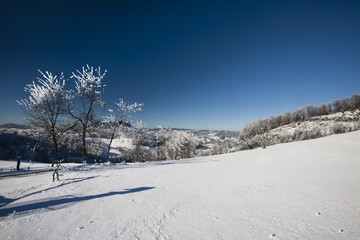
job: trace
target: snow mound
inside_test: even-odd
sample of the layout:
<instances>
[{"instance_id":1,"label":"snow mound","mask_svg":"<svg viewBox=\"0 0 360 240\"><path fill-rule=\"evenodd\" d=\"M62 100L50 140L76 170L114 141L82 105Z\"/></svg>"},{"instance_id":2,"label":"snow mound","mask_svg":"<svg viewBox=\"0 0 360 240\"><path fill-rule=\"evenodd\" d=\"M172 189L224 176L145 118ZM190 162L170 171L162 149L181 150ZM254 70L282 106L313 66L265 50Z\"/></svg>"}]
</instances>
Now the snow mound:
<instances>
[{"instance_id":1,"label":"snow mound","mask_svg":"<svg viewBox=\"0 0 360 240\"><path fill-rule=\"evenodd\" d=\"M275 145L266 148L221 155L183 160L153 163L131 164L66 165L59 182L51 183L51 173L4 178L0 180L0 226L2 239L168 239L355 239L360 239L360 131L306 141Z\"/></svg>"}]
</instances>

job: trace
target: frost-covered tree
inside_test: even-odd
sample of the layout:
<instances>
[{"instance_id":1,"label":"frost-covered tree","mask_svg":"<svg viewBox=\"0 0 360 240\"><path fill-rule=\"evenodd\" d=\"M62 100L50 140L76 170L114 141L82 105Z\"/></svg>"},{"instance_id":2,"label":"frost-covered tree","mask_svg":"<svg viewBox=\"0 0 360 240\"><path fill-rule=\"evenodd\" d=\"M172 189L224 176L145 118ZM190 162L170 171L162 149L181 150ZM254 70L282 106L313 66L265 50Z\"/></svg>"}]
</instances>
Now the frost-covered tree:
<instances>
[{"instance_id":1,"label":"frost-covered tree","mask_svg":"<svg viewBox=\"0 0 360 240\"><path fill-rule=\"evenodd\" d=\"M190 158L194 157L196 147L197 143L196 137L193 134L184 132L183 133L179 140L180 140L180 152L179 152L181 160L182 159Z\"/></svg>"},{"instance_id":2,"label":"frost-covered tree","mask_svg":"<svg viewBox=\"0 0 360 240\"><path fill-rule=\"evenodd\" d=\"M291 112L286 112L282 115L281 120L281 125L285 125L290 124L292 120L292 116Z\"/></svg>"},{"instance_id":3,"label":"frost-covered tree","mask_svg":"<svg viewBox=\"0 0 360 240\"><path fill-rule=\"evenodd\" d=\"M184 131L174 130L169 128L165 128L159 127L152 136L152 142L153 140L151 155L151 160L170 160L183 159L190 158L195 156L195 151L198 144L198 138L193 135L195 134Z\"/></svg>"},{"instance_id":4,"label":"frost-covered tree","mask_svg":"<svg viewBox=\"0 0 360 240\"><path fill-rule=\"evenodd\" d=\"M328 115L330 113L330 109L328 104L323 104L318 107L317 108L317 112L319 116L326 115Z\"/></svg>"},{"instance_id":5,"label":"frost-covered tree","mask_svg":"<svg viewBox=\"0 0 360 240\"><path fill-rule=\"evenodd\" d=\"M75 90L74 95L71 101L69 101L69 112L71 116L75 119L78 126L80 130L81 140L82 154L83 162L86 163L87 156L87 152L86 137L88 135L89 127L95 120L95 109L97 106L104 107L106 106L104 101L101 98L104 91L104 87L103 80L106 74L106 70L102 74L100 67L94 69L94 67L87 65L86 67L82 67L82 70L76 70L75 74L73 71L71 78L75 78Z\"/></svg>"},{"instance_id":6,"label":"frost-covered tree","mask_svg":"<svg viewBox=\"0 0 360 240\"><path fill-rule=\"evenodd\" d=\"M134 113L142 110L143 103L136 103L130 104L124 101L124 99L120 98L119 97L119 102L114 103L116 104L118 108L116 112L109 115L105 117L105 119L102 123L102 125L109 135L109 141L107 145L106 161L110 160L109 159L109 155L111 147L113 140L119 133L123 127L126 127L131 125L134 119ZM133 126L137 126L139 127L141 126L136 124Z\"/></svg>"},{"instance_id":7,"label":"frost-covered tree","mask_svg":"<svg viewBox=\"0 0 360 240\"><path fill-rule=\"evenodd\" d=\"M166 155L167 159L171 160L180 159L184 159L193 157L194 155L197 143L196 139L194 135L190 133L182 131L173 131L169 139L167 139L165 143Z\"/></svg>"},{"instance_id":8,"label":"frost-covered tree","mask_svg":"<svg viewBox=\"0 0 360 240\"><path fill-rule=\"evenodd\" d=\"M293 122L297 122L302 121L306 118L306 114L304 109L303 108L299 108L301 109L298 109L294 112L292 114L292 118Z\"/></svg>"},{"instance_id":9,"label":"frost-covered tree","mask_svg":"<svg viewBox=\"0 0 360 240\"><path fill-rule=\"evenodd\" d=\"M270 128L273 129L279 127L281 124L281 120L282 116L280 115L273 117L270 118Z\"/></svg>"},{"instance_id":10,"label":"frost-covered tree","mask_svg":"<svg viewBox=\"0 0 360 240\"><path fill-rule=\"evenodd\" d=\"M132 142L134 146L134 148L132 152L132 157L134 162L141 162L144 156L143 155L143 151L142 147L146 140L147 136L147 129L146 129L141 121L137 122L135 122L132 127Z\"/></svg>"},{"instance_id":11,"label":"frost-covered tree","mask_svg":"<svg viewBox=\"0 0 360 240\"><path fill-rule=\"evenodd\" d=\"M351 110L353 110L360 109L360 95L358 94L354 94L350 99Z\"/></svg>"},{"instance_id":12,"label":"frost-covered tree","mask_svg":"<svg viewBox=\"0 0 360 240\"><path fill-rule=\"evenodd\" d=\"M166 149L165 145L166 141L170 138L171 134L171 130L168 128L164 128L160 126L157 128L160 128L156 132L154 136L154 144L156 159L157 160L161 161L162 160L167 160Z\"/></svg>"},{"instance_id":13,"label":"frost-covered tree","mask_svg":"<svg viewBox=\"0 0 360 240\"><path fill-rule=\"evenodd\" d=\"M318 115L317 109L318 108L313 105L309 104L310 105L307 105L305 109L307 118L310 118Z\"/></svg>"},{"instance_id":14,"label":"frost-covered tree","mask_svg":"<svg viewBox=\"0 0 360 240\"><path fill-rule=\"evenodd\" d=\"M271 124L269 119L262 119L257 122L257 133L260 134L264 134L266 132L271 129Z\"/></svg>"},{"instance_id":15,"label":"frost-covered tree","mask_svg":"<svg viewBox=\"0 0 360 240\"><path fill-rule=\"evenodd\" d=\"M349 104L350 100L351 99L346 98L345 99L335 100L333 103L334 108L333 111L336 112L343 112L351 109L351 105Z\"/></svg>"},{"instance_id":16,"label":"frost-covered tree","mask_svg":"<svg viewBox=\"0 0 360 240\"><path fill-rule=\"evenodd\" d=\"M53 165L57 164L57 170L60 166L60 160L58 154L59 144L61 136L72 126L69 123L67 116L67 112L66 101L70 98L70 94L65 88L65 80L62 73L59 78L48 71L44 73L39 70L39 71L43 78L38 77L38 83L33 82L30 84L26 85L25 90L28 94L28 99L17 101L20 105L24 107L25 119L33 126L42 129L50 140L52 144ZM53 180L60 178L56 169L53 176Z\"/></svg>"}]
</instances>

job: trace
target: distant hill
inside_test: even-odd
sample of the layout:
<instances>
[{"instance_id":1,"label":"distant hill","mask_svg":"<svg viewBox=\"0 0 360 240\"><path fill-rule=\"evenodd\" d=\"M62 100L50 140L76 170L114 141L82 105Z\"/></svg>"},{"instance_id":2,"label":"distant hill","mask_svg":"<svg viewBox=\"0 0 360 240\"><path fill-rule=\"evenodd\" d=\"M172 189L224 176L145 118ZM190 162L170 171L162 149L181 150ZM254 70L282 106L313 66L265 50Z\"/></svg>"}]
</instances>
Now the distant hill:
<instances>
[{"instance_id":1,"label":"distant hill","mask_svg":"<svg viewBox=\"0 0 360 240\"><path fill-rule=\"evenodd\" d=\"M353 96L333 101L332 103L324 104L318 106L308 105L293 112L287 112L281 115L259 120L255 122L246 124L240 132L239 140L239 150L251 149L279 143L311 139L326 136L333 134L342 133L358 130L360 129L360 94L354 94Z\"/></svg>"},{"instance_id":2,"label":"distant hill","mask_svg":"<svg viewBox=\"0 0 360 240\"><path fill-rule=\"evenodd\" d=\"M259 147L263 147L280 143L307 140L327 136L334 134L344 133L359 130L360 128L360 110L356 110L354 111L349 111L334 113L327 115L319 116L315 116L302 121L294 122L271 129L269 129L263 132L261 130L262 125L254 125L254 127L246 129L247 131L252 130L255 134L246 136L247 132L240 134L239 150L252 149Z\"/></svg>"},{"instance_id":3,"label":"distant hill","mask_svg":"<svg viewBox=\"0 0 360 240\"><path fill-rule=\"evenodd\" d=\"M183 131L191 133L193 133L195 136L200 137L216 136L220 138L220 139L231 138L238 138L239 136L240 131L219 130L213 130L199 129L201 130L194 129L176 128L169 128L169 129L177 131ZM155 132L159 130L159 128L152 128L151 131L155 131Z\"/></svg>"},{"instance_id":4,"label":"distant hill","mask_svg":"<svg viewBox=\"0 0 360 240\"><path fill-rule=\"evenodd\" d=\"M0 128L10 128L23 129L27 129L31 127L28 126L23 124L7 123L5 124L0 125Z\"/></svg>"}]
</instances>

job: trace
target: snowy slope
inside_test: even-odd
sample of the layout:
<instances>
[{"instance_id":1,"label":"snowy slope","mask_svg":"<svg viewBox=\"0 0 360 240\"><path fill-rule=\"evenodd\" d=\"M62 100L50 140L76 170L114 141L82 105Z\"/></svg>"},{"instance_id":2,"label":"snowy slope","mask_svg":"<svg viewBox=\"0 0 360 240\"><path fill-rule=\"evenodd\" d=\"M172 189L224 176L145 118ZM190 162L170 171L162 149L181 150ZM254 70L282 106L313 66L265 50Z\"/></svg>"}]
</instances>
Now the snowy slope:
<instances>
[{"instance_id":1,"label":"snowy slope","mask_svg":"<svg viewBox=\"0 0 360 240\"><path fill-rule=\"evenodd\" d=\"M184 160L155 163L116 165L71 165L63 174L61 182L51 183L51 173L0 179L0 239L180 239L355 239L360 239L360 131L312 140L275 145L267 148L222 155Z\"/></svg>"}]
</instances>

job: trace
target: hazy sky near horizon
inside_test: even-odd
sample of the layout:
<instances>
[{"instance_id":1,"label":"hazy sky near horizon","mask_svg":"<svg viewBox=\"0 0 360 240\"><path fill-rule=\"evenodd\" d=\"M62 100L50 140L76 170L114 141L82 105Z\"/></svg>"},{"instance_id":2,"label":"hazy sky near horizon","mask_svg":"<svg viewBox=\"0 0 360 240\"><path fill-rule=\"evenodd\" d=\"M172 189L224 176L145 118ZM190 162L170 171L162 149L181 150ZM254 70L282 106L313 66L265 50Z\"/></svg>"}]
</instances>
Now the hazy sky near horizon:
<instances>
[{"instance_id":1,"label":"hazy sky near horizon","mask_svg":"<svg viewBox=\"0 0 360 240\"><path fill-rule=\"evenodd\" d=\"M144 110L136 116L150 127L163 126L183 128L239 130L245 123L295 110L308 104L317 105L360 93L360 1L295 1L288 0L238 1L74 1L13 1L0 2L0 74L1 81L0 104L0 124L10 122L18 123L23 121L22 109L15 101L27 97L23 87L40 76L36 69L65 75L68 79L72 72L87 64L109 70L104 82L108 85L103 99L111 103L122 97L131 102L144 102ZM72 79L67 83L72 86Z\"/></svg>"}]
</instances>

